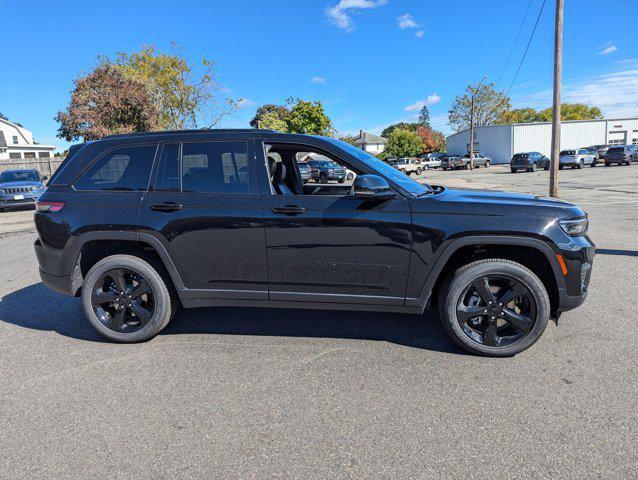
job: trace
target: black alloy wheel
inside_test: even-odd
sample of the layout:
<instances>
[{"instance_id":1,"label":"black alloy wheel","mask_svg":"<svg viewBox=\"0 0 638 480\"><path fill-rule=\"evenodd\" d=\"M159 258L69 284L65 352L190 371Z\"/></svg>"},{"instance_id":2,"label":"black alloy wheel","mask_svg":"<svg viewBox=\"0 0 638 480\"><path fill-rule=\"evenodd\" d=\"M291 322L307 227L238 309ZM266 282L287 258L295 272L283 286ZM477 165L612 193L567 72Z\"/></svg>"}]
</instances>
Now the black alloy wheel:
<instances>
[{"instance_id":1,"label":"black alloy wheel","mask_svg":"<svg viewBox=\"0 0 638 480\"><path fill-rule=\"evenodd\" d=\"M536 319L537 307L533 296L528 287L518 279L500 274L488 274L475 279L462 293L457 301L456 317L460 327L467 337L478 344L490 347L503 347L520 341L530 333L534 326Z\"/></svg>"},{"instance_id":2,"label":"black alloy wheel","mask_svg":"<svg viewBox=\"0 0 638 480\"><path fill-rule=\"evenodd\" d=\"M131 333L141 329L152 319L155 309L155 298L152 287L142 275L130 269L122 268L114 268L101 275L95 283L91 291L91 302L95 315L104 326L117 333Z\"/></svg>"}]
</instances>

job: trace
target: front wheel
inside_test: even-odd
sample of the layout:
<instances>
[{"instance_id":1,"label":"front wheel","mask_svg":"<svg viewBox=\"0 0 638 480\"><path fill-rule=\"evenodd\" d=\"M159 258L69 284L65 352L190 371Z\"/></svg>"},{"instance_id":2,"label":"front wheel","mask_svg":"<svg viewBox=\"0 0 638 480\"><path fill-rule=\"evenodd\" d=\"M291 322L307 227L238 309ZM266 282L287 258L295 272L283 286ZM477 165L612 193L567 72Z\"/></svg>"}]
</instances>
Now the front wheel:
<instances>
[{"instance_id":1,"label":"front wheel","mask_svg":"<svg viewBox=\"0 0 638 480\"><path fill-rule=\"evenodd\" d=\"M511 173L517 173L518 170L514 168L511 168Z\"/></svg>"},{"instance_id":2,"label":"front wheel","mask_svg":"<svg viewBox=\"0 0 638 480\"><path fill-rule=\"evenodd\" d=\"M584 165L584 161L585 160L581 159L578 164L577 167L578 169L582 169Z\"/></svg>"},{"instance_id":3,"label":"front wheel","mask_svg":"<svg viewBox=\"0 0 638 480\"><path fill-rule=\"evenodd\" d=\"M491 163L488 159L485 163L485 168L487 168L491 166Z\"/></svg>"},{"instance_id":4,"label":"front wheel","mask_svg":"<svg viewBox=\"0 0 638 480\"><path fill-rule=\"evenodd\" d=\"M469 162L465 164L465 168L466 170L470 170L471 168L471 166Z\"/></svg>"},{"instance_id":5,"label":"front wheel","mask_svg":"<svg viewBox=\"0 0 638 480\"><path fill-rule=\"evenodd\" d=\"M417 176L418 175L421 175L423 171L419 166L416 171Z\"/></svg>"},{"instance_id":6,"label":"front wheel","mask_svg":"<svg viewBox=\"0 0 638 480\"><path fill-rule=\"evenodd\" d=\"M168 324L177 307L176 297L171 292L161 273L162 269L159 265L151 265L152 261L129 255L112 255L97 262L89 271L84 280L82 290L82 306L89 323L102 335L117 342L128 343L144 341L154 337Z\"/></svg>"},{"instance_id":7,"label":"front wheel","mask_svg":"<svg viewBox=\"0 0 638 480\"><path fill-rule=\"evenodd\" d=\"M547 171L550 169L550 164L551 163L547 162L544 167L544 170Z\"/></svg>"},{"instance_id":8,"label":"front wheel","mask_svg":"<svg viewBox=\"0 0 638 480\"><path fill-rule=\"evenodd\" d=\"M532 271L520 264L509 260L496 258L475 261L456 270L445 282L439 302L439 314L445 330L454 342L467 351L478 354L497 357L512 356L528 348L538 340L546 328L550 313L550 301L545 287L541 281Z\"/></svg>"}]
</instances>

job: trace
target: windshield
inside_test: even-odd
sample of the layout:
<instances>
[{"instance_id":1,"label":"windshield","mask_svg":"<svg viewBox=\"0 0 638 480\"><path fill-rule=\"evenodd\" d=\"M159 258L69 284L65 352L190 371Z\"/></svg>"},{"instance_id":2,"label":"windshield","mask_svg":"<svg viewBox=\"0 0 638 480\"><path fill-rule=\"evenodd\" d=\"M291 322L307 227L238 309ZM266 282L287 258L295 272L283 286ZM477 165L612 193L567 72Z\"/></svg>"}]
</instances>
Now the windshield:
<instances>
[{"instance_id":1,"label":"windshield","mask_svg":"<svg viewBox=\"0 0 638 480\"><path fill-rule=\"evenodd\" d=\"M8 171L4 171L0 176L0 182L18 182L22 181L35 182L39 182L40 179L36 171L13 171L15 172Z\"/></svg>"},{"instance_id":2,"label":"windshield","mask_svg":"<svg viewBox=\"0 0 638 480\"><path fill-rule=\"evenodd\" d=\"M575 150L563 150L565 151L561 151L560 154L562 156L572 155L576 155L576 154Z\"/></svg>"},{"instance_id":3,"label":"windshield","mask_svg":"<svg viewBox=\"0 0 638 480\"><path fill-rule=\"evenodd\" d=\"M344 150L364 163L380 173L385 177L398 185L410 193L416 196L428 193L432 190L430 186L426 184L420 184L396 169L366 152L354 146L340 140L330 138L322 137L322 139L329 141L338 147Z\"/></svg>"}]
</instances>

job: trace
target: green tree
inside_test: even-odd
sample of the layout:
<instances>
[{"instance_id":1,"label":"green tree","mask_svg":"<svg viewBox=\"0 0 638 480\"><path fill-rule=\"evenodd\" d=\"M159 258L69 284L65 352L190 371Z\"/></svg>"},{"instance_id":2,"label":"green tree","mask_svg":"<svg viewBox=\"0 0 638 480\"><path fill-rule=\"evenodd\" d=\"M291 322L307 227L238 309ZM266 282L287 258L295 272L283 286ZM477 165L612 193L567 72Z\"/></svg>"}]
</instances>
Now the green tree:
<instances>
[{"instance_id":1,"label":"green tree","mask_svg":"<svg viewBox=\"0 0 638 480\"><path fill-rule=\"evenodd\" d=\"M120 134L153 130L158 128L158 112L151 100L145 85L132 79L126 77L114 66L106 64L99 66L92 72L74 81L75 87L71 94L71 99L66 111L59 111L55 119L60 125L57 136L70 142L80 139L85 141L99 139L110 134Z\"/></svg>"},{"instance_id":2,"label":"green tree","mask_svg":"<svg viewBox=\"0 0 638 480\"><path fill-rule=\"evenodd\" d=\"M290 114L286 121L289 133L294 133L331 136L335 133L330 119L325 113L323 105L320 101L315 102L307 101L297 98L297 103L293 105L292 99L288 99L287 103L293 107L290 110Z\"/></svg>"},{"instance_id":3,"label":"green tree","mask_svg":"<svg viewBox=\"0 0 638 480\"><path fill-rule=\"evenodd\" d=\"M424 148L422 140L415 131L404 129L394 129L388 136L384 153L390 156L401 157L409 157L416 156L422 153Z\"/></svg>"},{"instance_id":4,"label":"green tree","mask_svg":"<svg viewBox=\"0 0 638 480\"><path fill-rule=\"evenodd\" d=\"M424 105L420 111L418 119L418 125L422 127L431 128L430 121L430 117L429 110L427 106L428 105Z\"/></svg>"},{"instance_id":5,"label":"green tree","mask_svg":"<svg viewBox=\"0 0 638 480\"><path fill-rule=\"evenodd\" d=\"M288 132L288 126L285 120L282 120L277 113L273 111L262 115L259 122L259 128L264 129L274 130L280 132Z\"/></svg>"},{"instance_id":6,"label":"green tree","mask_svg":"<svg viewBox=\"0 0 638 480\"><path fill-rule=\"evenodd\" d=\"M202 74L196 74L193 68L186 60L181 49L175 46L172 54L157 53L152 45L139 51L131 54L123 52L118 53L114 65L125 77L143 83L148 90L152 102L159 113L159 125L161 129L175 130L187 128L197 128L200 123L214 127L226 116L237 110L241 105L242 99L218 99L220 87L215 80L214 63L203 58L201 66ZM109 62L103 58L103 62Z\"/></svg>"},{"instance_id":7,"label":"green tree","mask_svg":"<svg viewBox=\"0 0 638 480\"><path fill-rule=\"evenodd\" d=\"M518 109L508 110L501 113L501 115L495 123L500 124L525 123L530 123L542 121L540 119L539 112L532 108L520 108Z\"/></svg>"},{"instance_id":8,"label":"green tree","mask_svg":"<svg viewBox=\"0 0 638 480\"><path fill-rule=\"evenodd\" d=\"M589 107L588 105L580 103L561 103L561 121L574 120L591 120L602 119L603 117L601 110L597 107ZM552 120L553 108L550 107L539 112L539 121L548 122Z\"/></svg>"},{"instance_id":9,"label":"green tree","mask_svg":"<svg viewBox=\"0 0 638 480\"><path fill-rule=\"evenodd\" d=\"M510 110L510 99L502 92L495 90L493 82L489 84L483 85L479 88L471 85L466 86L466 94L456 96L448 113L449 123L455 131L460 131L470 127L472 97L474 97L474 122L475 126L493 125L500 119L504 112Z\"/></svg>"},{"instance_id":10,"label":"green tree","mask_svg":"<svg viewBox=\"0 0 638 480\"><path fill-rule=\"evenodd\" d=\"M0 112L0 119L2 119L6 121L9 121L8 117L7 117L3 114Z\"/></svg>"},{"instance_id":11,"label":"green tree","mask_svg":"<svg viewBox=\"0 0 638 480\"><path fill-rule=\"evenodd\" d=\"M414 133L419 125L416 123L401 122L394 124L387 127L381 132L381 136L387 139L394 130L399 129L414 131Z\"/></svg>"},{"instance_id":12,"label":"green tree","mask_svg":"<svg viewBox=\"0 0 638 480\"><path fill-rule=\"evenodd\" d=\"M286 120L290 114L290 110L285 106L278 105L272 104L266 104L259 107L258 108L255 114L249 123L252 128L259 128L257 127L266 128L261 125L262 120L265 115L274 114L277 118L279 120L286 122Z\"/></svg>"}]
</instances>

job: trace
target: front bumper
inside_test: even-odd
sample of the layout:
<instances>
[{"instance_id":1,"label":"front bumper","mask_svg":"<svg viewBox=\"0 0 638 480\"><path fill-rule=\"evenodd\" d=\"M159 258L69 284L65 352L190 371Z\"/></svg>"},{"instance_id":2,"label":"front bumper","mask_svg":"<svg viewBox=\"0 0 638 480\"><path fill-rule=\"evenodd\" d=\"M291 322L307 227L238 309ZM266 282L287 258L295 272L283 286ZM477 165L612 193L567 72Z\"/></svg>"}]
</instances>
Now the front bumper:
<instances>
[{"instance_id":1,"label":"front bumper","mask_svg":"<svg viewBox=\"0 0 638 480\"><path fill-rule=\"evenodd\" d=\"M16 195L10 194L6 194L0 195L0 208L21 206L28 205L34 205L39 195L40 194L32 194L20 194Z\"/></svg>"},{"instance_id":2,"label":"front bumper","mask_svg":"<svg viewBox=\"0 0 638 480\"><path fill-rule=\"evenodd\" d=\"M574 245L567 249L561 248L560 252L564 259L568 272L565 276L565 286L558 289L559 299L559 304L557 310L560 313L573 309L581 305L585 300L588 294L591 275L595 253L595 245L586 237L576 237Z\"/></svg>"}]
</instances>

